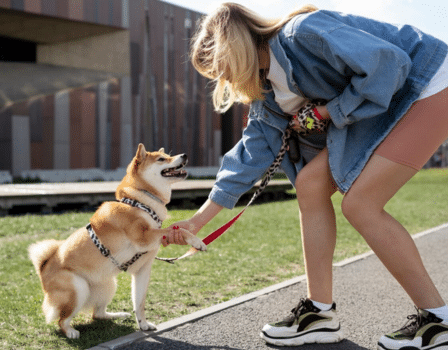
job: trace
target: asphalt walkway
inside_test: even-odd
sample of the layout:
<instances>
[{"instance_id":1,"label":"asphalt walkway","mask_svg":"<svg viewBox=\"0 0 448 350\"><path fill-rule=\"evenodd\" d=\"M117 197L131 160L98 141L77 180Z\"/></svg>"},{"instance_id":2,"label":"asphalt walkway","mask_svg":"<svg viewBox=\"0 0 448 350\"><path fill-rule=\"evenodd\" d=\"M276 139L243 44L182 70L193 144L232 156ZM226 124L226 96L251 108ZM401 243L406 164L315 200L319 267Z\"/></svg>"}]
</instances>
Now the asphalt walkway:
<instances>
[{"instance_id":1,"label":"asphalt walkway","mask_svg":"<svg viewBox=\"0 0 448 350\"><path fill-rule=\"evenodd\" d=\"M137 332L131 335L98 346L91 349L160 350L265 350L278 348L266 344L259 336L259 332L265 323L283 318L295 305L301 297L306 296L306 284L303 276L278 286L263 290L228 302L223 305L210 308L194 314L159 325L159 331L152 333ZM412 303L398 284L391 276L375 255L369 253L336 265L334 271L334 295L343 329L346 333L346 339L337 344L321 345L306 345L289 349L312 350L353 350L376 349L377 340L383 335L399 328L405 323L407 315L415 313ZM443 297L448 303L448 223L434 229L426 231L414 237L428 271Z\"/></svg>"}]
</instances>

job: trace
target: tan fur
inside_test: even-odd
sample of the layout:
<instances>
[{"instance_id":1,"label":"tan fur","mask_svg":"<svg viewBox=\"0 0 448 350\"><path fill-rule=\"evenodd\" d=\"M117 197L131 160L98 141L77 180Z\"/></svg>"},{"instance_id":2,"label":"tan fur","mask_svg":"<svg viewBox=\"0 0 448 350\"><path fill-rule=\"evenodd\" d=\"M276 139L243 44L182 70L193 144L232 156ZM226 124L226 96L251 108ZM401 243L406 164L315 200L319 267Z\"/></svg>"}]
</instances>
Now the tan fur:
<instances>
[{"instance_id":1,"label":"tan fur","mask_svg":"<svg viewBox=\"0 0 448 350\"><path fill-rule=\"evenodd\" d=\"M93 309L93 317L105 319L130 316L130 313L107 313L106 308L114 296L116 288L115 277L120 271L109 259L103 256L95 245L94 245L85 227L77 230L64 241L50 240L35 243L29 247L29 255L40 278L44 294L43 310L47 323L59 318L59 326L68 338L78 338L80 333L70 326L71 319L82 309ZM144 306L152 263L160 246L162 237L170 233L170 229L159 229L157 224L149 214L142 210L120 202L104 202L89 220L101 243L111 251L111 255L121 264L127 262L137 253L146 252L127 270L132 276L132 298L138 324L142 330L156 330L154 325L145 320ZM137 200L154 210L162 221L167 217L166 204L171 200L171 183L185 179L185 175L168 177L162 176L162 171L186 163L186 156L180 155L172 157L164 153L163 148L157 152L147 152L141 143L135 156L127 169L127 173L117 188L115 197L119 200L124 197ZM207 250L202 241L188 231L180 229L185 240L199 250ZM140 190L146 190L161 199L162 204Z\"/></svg>"}]
</instances>

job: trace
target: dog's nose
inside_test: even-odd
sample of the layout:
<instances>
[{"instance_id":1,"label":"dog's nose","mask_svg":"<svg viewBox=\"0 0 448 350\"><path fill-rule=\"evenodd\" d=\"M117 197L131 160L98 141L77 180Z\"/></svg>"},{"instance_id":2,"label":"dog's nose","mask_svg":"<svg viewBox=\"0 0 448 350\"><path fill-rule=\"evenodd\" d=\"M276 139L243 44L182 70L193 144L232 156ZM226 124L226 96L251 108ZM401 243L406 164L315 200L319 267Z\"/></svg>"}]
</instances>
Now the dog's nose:
<instances>
[{"instance_id":1,"label":"dog's nose","mask_svg":"<svg viewBox=\"0 0 448 350\"><path fill-rule=\"evenodd\" d=\"M185 154L181 154L180 157L185 161L189 160L188 159L187 155Z\"/></svg>"}]
</instances>

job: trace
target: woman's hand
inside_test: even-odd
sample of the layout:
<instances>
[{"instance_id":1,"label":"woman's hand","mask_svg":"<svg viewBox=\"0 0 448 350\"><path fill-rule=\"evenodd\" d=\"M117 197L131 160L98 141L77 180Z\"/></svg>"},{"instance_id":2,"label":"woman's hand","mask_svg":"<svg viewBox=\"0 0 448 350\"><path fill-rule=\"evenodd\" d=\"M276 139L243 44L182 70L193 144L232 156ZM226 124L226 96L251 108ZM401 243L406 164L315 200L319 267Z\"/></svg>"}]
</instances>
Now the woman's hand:
<instances>
[{"instance_id":1,"label":"woman's hand","mask_svg":"<svg viewBox=\"0 0 448 350\"><path fill-rule=\"evenodd\" d=\"M293 129L297 132L302 135L306 135L326 132L327 130L330 119L328 111L325 106L317 106L313 103L309 102L297 112L292 121L290 122Z\"/></svg>"},{"instance_id":2,"label":"woman's hand","mask_svg":"<svg viewBox=\"0 0 448 350\"><path fill-rule=\"evenodd\" d=\"M177 222L168 227L171 228L171 232L166 236L162 240L162 245L165 247L170 244L186 245L186 243L178 229L182 228L189 231L195 235L211 220L221 211L223 207L219 205L208 199L194 215L193 217L187 220Z\"/></svg>"},{"instance_id":3,"label":"woman's hand","mask_svg":"<svg viewBox=\"0 0 448 350\"><path fill-rule=\"evenodd\" d=\"M183 228L183 229L187 230L196 235L197 233L198 232L194 230L194 224L190 223L190 220L186 220L184 221L180 221L175 223L168 227L171 229L169 234L162 239L162 245L165 247L169 245L170 244L187 245L182 235L179 231L179 228Z\"/></svg>"},{"instance_id":4,"label":"woman's hand","mask_svg":"<svg viewBox=\"0 0 448 350\"><path fill-rule=\"evenodd\" d=\"M325 105L319 105L315 107L315 108L324 120L330 120L330 115Z\"/></svg>"}]
</instances>

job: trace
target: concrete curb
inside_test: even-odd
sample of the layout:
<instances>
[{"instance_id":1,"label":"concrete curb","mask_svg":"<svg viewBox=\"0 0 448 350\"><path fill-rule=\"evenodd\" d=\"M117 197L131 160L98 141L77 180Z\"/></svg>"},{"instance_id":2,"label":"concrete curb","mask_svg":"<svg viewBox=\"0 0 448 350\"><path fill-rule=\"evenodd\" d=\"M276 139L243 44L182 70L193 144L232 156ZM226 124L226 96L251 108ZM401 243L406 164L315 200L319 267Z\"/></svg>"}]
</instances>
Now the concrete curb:
<instances>
[{"instance_id":1,"label":"concrete curb","mask_svg":"<svg viewBox=\"0 0 448 350\"><path fill-rule=\"evenodd\" d=\"M93 347L87 350L102 350L106 349L113 350L133 343L149 336L160 334L189 323L194 322L203 318L227 309L281 289L288 287L306 280L306 276L302 275L292 279L267 287L258 291L253 292L207 308L157 325L157 331L147 332L139 331ZM346 259L333 265L335 267L343 267L364 259L374 254L372 251L370 251L360 255ZM414 240L448 227L448 223L418 233L412 236Z\"/></svg>"}]
</instances>

